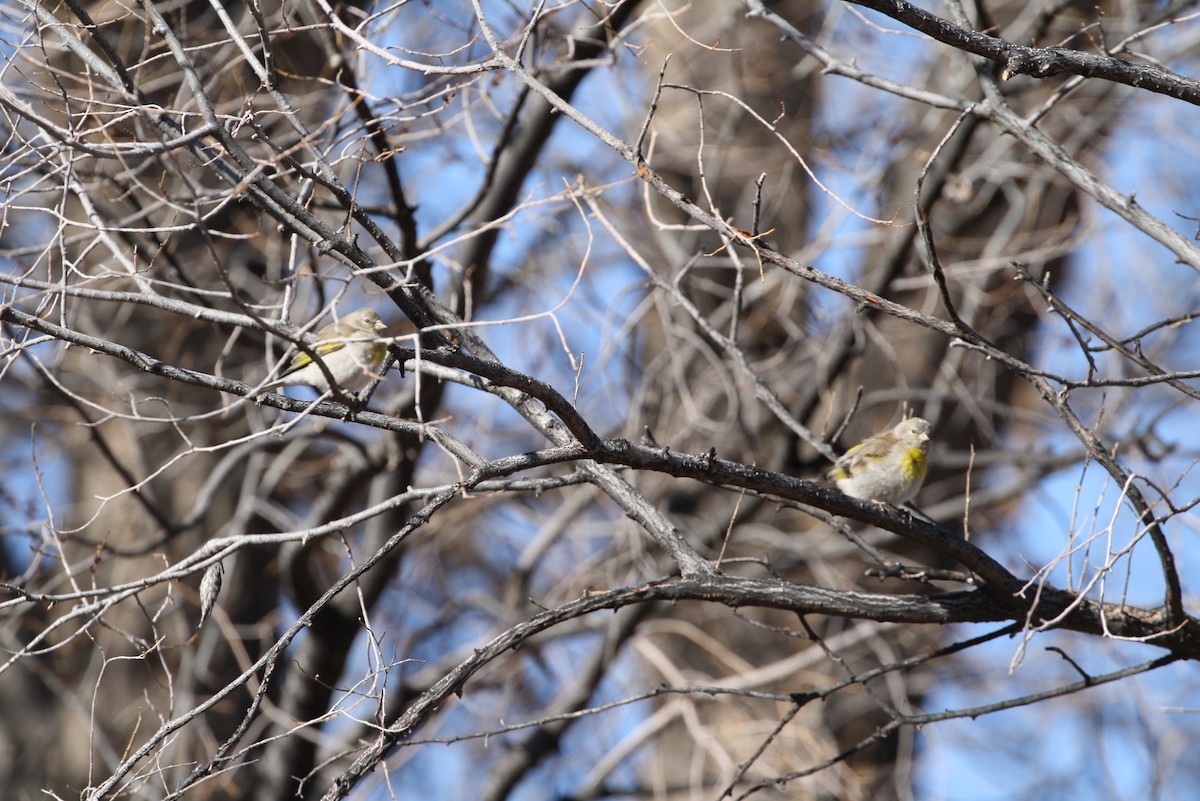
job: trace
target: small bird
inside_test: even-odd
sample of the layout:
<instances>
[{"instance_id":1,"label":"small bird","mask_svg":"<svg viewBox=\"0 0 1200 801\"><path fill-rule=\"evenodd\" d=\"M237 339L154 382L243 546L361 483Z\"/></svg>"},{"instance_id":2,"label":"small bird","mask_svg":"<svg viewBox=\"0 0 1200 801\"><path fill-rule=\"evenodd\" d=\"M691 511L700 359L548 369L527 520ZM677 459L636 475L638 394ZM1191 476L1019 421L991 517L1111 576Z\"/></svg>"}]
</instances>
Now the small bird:
<instances>
[{"instance_id":1,"label":"small bird","mask_svg":"<svg viewBox=\"0 0 1200 801\"><path fill-rule=\"evenodd\" d=\"M349 391L355 391L369 384L374 378L387 353L387 343L373 339L386 327L377 311L370 309L359 309L324 327L317 331L309 350L320 358L339 388ZM260 387L255 394L267 392L282 386L309 385L324 393L330 389L325 373L306 351L298 351L281 377Z\"/></svg>"},{"instance_id":2,"label":"small bird","mask_svg":"<svg viewBox=\"0 0 1200 801\"><path fill-rule=\"evenodd\" d=\"M826 474L842 492L854 498L896 505L901 505L916 495L925 476L931 427L929 421L914 417L900 422L890 430L867 438L847 451Z\"/></svg>"}]
</instances>

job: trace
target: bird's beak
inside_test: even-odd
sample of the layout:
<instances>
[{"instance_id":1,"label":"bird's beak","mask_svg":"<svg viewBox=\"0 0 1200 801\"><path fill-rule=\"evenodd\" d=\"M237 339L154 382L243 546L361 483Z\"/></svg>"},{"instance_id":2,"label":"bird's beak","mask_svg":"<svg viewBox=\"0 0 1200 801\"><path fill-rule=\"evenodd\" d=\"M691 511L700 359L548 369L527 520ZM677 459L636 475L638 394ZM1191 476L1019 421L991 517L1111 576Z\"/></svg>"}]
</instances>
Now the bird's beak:
<instances>
[{"instance_id":1,"label":"bird's beak","mask_svg":"<svg viewBox=\"0 0 1200 801\"><path fill-rule=\"evenodd\" d=\"M387 328L387 324L380 320L374 324L375 330L381 332Z\"/></svg>"}]
</instances>

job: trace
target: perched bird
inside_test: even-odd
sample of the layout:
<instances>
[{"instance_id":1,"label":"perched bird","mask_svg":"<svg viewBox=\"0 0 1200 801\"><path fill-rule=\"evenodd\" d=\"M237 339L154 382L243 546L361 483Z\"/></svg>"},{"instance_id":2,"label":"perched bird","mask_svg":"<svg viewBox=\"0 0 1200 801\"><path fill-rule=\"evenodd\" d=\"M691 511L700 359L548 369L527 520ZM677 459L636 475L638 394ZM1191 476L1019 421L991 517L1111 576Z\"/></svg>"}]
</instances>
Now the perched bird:
<instances>
[{"instance_id":1,"label":"perched bird","mask_svg":"<svg viewBox=\"0 0 1200 801\"><path fill-rule=\"evenodd\" d=\"M931 426L928 421L916 417L903 420L888 431L869 437L851 448L836 462L826 475L843 493L858 499L901 505L915 496L926 474L927 458Z\"/></svg>"},{"instance_id":2,"label":"perched bird","mask_svg":"<svg viewBox=\"0 0 1200 801\"><path fill-rule=\"evenodd\" d=\"M318 330L308 350L318 355L340 389L354 391L368 385L373 379L387 352L387 343L374 339L386 326L377 312L371 309L359 309ZM260 387L256 394L270 391L282 386L303 385L313 386L322 393L330 389L325 373L306 351L298 351L281 377Z\"/></svg>"}]
</instances>

